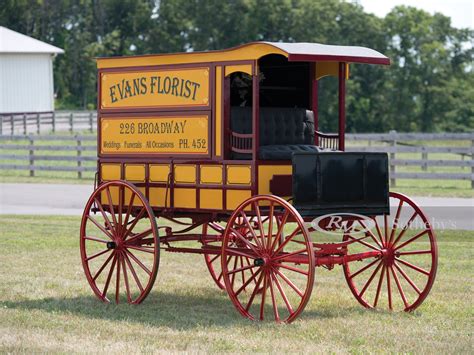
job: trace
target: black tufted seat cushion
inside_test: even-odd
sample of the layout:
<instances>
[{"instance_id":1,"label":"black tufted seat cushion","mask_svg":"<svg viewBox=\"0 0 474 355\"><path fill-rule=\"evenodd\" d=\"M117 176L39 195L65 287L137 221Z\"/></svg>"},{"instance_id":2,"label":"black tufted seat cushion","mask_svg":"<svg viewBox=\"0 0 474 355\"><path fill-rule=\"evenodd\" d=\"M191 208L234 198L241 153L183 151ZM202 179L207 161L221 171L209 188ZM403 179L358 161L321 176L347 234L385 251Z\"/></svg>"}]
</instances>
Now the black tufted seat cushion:
<instances>
[{"instance_id":1,"label":"black tufted seat cushion","mask_svg":"<svg viewBox=\"0 0 474 355\"><path fill-rule=\"evenodd\" d=\"M317 147L313 145L314 139L314 119L313 112L302 108L269 108L261 107L259 125L260 137L259 159L266 160L291 160L291 156L293 152L318 151ZM242 133L247 134L252 132L252 112L250 107L232 107L231 112L231 130L237 133ZM251 154L233 153L233 159L251 159Z\"/></svg>"}]
</instances>

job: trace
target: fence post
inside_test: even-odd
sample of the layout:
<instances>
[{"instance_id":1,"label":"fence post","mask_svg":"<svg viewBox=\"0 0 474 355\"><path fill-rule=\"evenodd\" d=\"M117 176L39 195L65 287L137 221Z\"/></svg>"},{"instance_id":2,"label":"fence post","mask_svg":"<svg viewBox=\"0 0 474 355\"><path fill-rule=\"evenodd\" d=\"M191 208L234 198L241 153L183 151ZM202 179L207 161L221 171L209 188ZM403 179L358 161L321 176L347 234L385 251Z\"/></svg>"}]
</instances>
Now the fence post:
<instances>
[{"instance_id":1,"label":"fence post","mask_svg":"<svg viewBox=\"0 0 474 355\"><path fill-rule=\"evenodd\" d=\"M56 129L56 118L55 111L53 111L52 116L52 132L55 133Z\"/></svg>"},{"instance_id":2,"label":"fence post","mask_svg":"<svg viewBox=\"0 0 474 355\"><path fill-rule=\"evenodd\" d=\"M14 117L13 113L10 117L11 123L11 135L14 135Z\"/></svg>"},{"instance_id":3,"label":"fence post","mask_svg":"<svg viewBox=\"0 0 474 355\"><path fill-rule=\"evenodd\" d=\"M393 130L389 132L392 138L390 145L391 145L392 149L391 153L390 154L390 165L389 169L390 181L390 186L392 187L396 187L396 183L395 174L396 171L395 166L392 162L395 158L395 153L397 141L396 143L396 131Z\"/></svg>"},{"instance_id":4,"label":"fence post","mask_svg":"<svg viewBox=\"0 0 474 355\"><path fill-rule=\"evenodd\" d=\"M427 162L426 162L428 159L428 153L426 152L422 152L422 158L423 162L422 166L422 170L425 171L427 170Z\"/></svg>"},{"instance_id":5,"label":"fence post","mask_svg":"<svg viewBox=\"0 0 474 355\"><path fill-rule=\"evenodd\" d=\"M39 136L40 132L40 115L38 112L36 117L37 125L37 133Z\"/></svg>"},{"instance_id":6,"label":"fence post","mask_svg":"<svg viewBox=\"0 0 474 355\"><path fill-rule=\"evenodd\" d=\"M73 133L73 112L71 112L70 115L69 119L70 127L70 132Z\"/></svg>"},{"instance_id":7,"label":"fence post","mask_svg":"<svg viewBox=\"0 0 474 355\"><path fill-rule=\"evenodd\" d=\"M76 135L77 141L77 157L80 158L82 154L81 153L81 141L79 137L77 136ZM80 169L82 165L82 161L79 159L77 160L78 174L78 178L81 179L82 179L82 172Z\"/></svg>"},{"instance_id":8,"label":"fence post","mask_svg":"<svg viewBox=\"0 0 474 355\"><path fill-rule=\"evenodd\" d=\"M0 116L0 135L4 134L3 133L3 117L5 116L1 115Z\"/></svg>"},{"instance_id":9,"label":"fence post","mask_svg":"<svg viewBox=\"0 0 474 355\"><path fill-rule=\"evenodd\" d=\"M93 112L90 112L89 117L90 128L90 132L93 133Z\"/></svg>"},{"instance_id":10,"label":"fence post","mask_svg":"<svg viewBox=\"0 0 474 355\"><path fill-rule=\"evenodd\" d=\"M26 114L23 114L23 127L24 135L28 134L27 133L27 118Z\"/></svg>"},{"instance_id":11,"label":"fence post","mask_svg":"<svg viewBox=\"0 0 474 355\"><path fill-rule=\"evenodd\" d=\"M34 167L33 169L34 163L34 141L30 135L29 137L29 142L30 146L29 155L30 173L30 177L34 177Z\"/></svg>"}]
</instances>

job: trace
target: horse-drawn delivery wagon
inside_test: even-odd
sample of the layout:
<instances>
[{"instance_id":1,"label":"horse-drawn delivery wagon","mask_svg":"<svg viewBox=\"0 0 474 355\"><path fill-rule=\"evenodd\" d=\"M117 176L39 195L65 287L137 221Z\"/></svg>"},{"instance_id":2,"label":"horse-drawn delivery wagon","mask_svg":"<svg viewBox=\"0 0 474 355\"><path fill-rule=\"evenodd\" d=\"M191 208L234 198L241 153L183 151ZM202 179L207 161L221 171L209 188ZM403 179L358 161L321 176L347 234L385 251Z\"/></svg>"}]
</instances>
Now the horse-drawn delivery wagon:
<instances>
[{"instance_id":1,"label":"horse-drawn delivery wagon","mask_svg":"<svg viewBox=\"0 0 474 355\"><path fill-rule=\"evenodd\" d=\"M349 287L356 299L365 307L382 307L412 311L421 304L431 289L437 269L437 250L434 232L420 208L405 195L388 192L388 162L386 154L345 152L345 85L351 63L389 65L389 59L376 51L360 47L334 46L306 43L277 43L257 42L222 51L152 55L98 59L98 162L97 185L85 208L80 229L81 258L87 279L94 293L103 301L141 303L149 293L157 275L161 251L202 254L211 276L219 288L224 289L239 312L247 318L292 322L302 311L310 298L314 282L316 265L331 269L341 264ZM338 77L338 132L334 134L321 133L318 122L318 81L325 76ZM324 243L316 238L332 235L333 241Z\"/></svg>"}]
</instances>

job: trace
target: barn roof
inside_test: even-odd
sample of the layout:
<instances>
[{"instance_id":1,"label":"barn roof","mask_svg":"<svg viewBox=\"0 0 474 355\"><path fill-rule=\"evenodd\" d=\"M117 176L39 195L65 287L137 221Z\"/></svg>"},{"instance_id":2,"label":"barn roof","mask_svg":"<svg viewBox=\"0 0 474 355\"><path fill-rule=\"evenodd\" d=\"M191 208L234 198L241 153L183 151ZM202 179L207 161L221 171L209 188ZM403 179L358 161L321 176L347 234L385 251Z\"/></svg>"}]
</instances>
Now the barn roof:
<instances>
[{"instance_id":1,"label":"barn roof","mask_svg":"<svg viewBox=\"0 0 474 355\"><path fill-rule=\"evenodd\" d=\"M11 30L7 28L0 26L0 53L28 53L32 54L34 53L57 54L64 53L64 50L33 38Z\"/></svg>"},{"instance_id":2,"label":"barn roof","mask_svg":"<svg viewBox=\"0 0 474 355\"><path fill-rule=\"evenodd\" d=\"M353 46L347 46L329 45L314 43L293 43L271 42L253 42L228 49L211 51L144 55L102 58L98 58L97 62L98 68L113 68L137 66L169 65L214 62L234 61L243 60L257 60L266 55L273 54L279 54L287 57L289 61L297 61L320 62L326 61L333 62L360 63L390 65L390 59L384 55L372 49L363 47Z\"/></svg>"}]
</instances>

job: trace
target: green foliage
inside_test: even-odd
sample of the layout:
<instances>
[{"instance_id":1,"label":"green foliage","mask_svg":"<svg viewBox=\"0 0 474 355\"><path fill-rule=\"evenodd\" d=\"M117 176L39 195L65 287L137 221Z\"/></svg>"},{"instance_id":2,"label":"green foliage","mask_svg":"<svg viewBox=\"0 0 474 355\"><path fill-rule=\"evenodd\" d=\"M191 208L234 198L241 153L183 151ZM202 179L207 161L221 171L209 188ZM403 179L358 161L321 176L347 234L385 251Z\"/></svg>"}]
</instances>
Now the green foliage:
<instances>
[{"instance_id":1,"label":"green foliage","mask_svg":"<svg viewBox=\"0 0 474 355\"><path fill-rule=\"evenodd\" d=\"M339 0L62 0L4 0L0 12L0 24L65 49L65 53L55 59L55 78L58 106L62 108L94 108L96 100L96 80L95 57L221 49L257 40L324 43L367 46L390 56L393 64L390 68L362 65L351 65L351 78L347 86L347 128L348 132L386 131L392 129L403 131L468 131L474 129L474 89L473 52L474 30L452 28L449 18L438 13L432 15L416 8L402 6L396 7L383 19L364 12L362 6ZM322 130L335 131L337 127L337 81L332 78L323 78L320 84L320 117Z\"/></svg>"}]
</instances>

